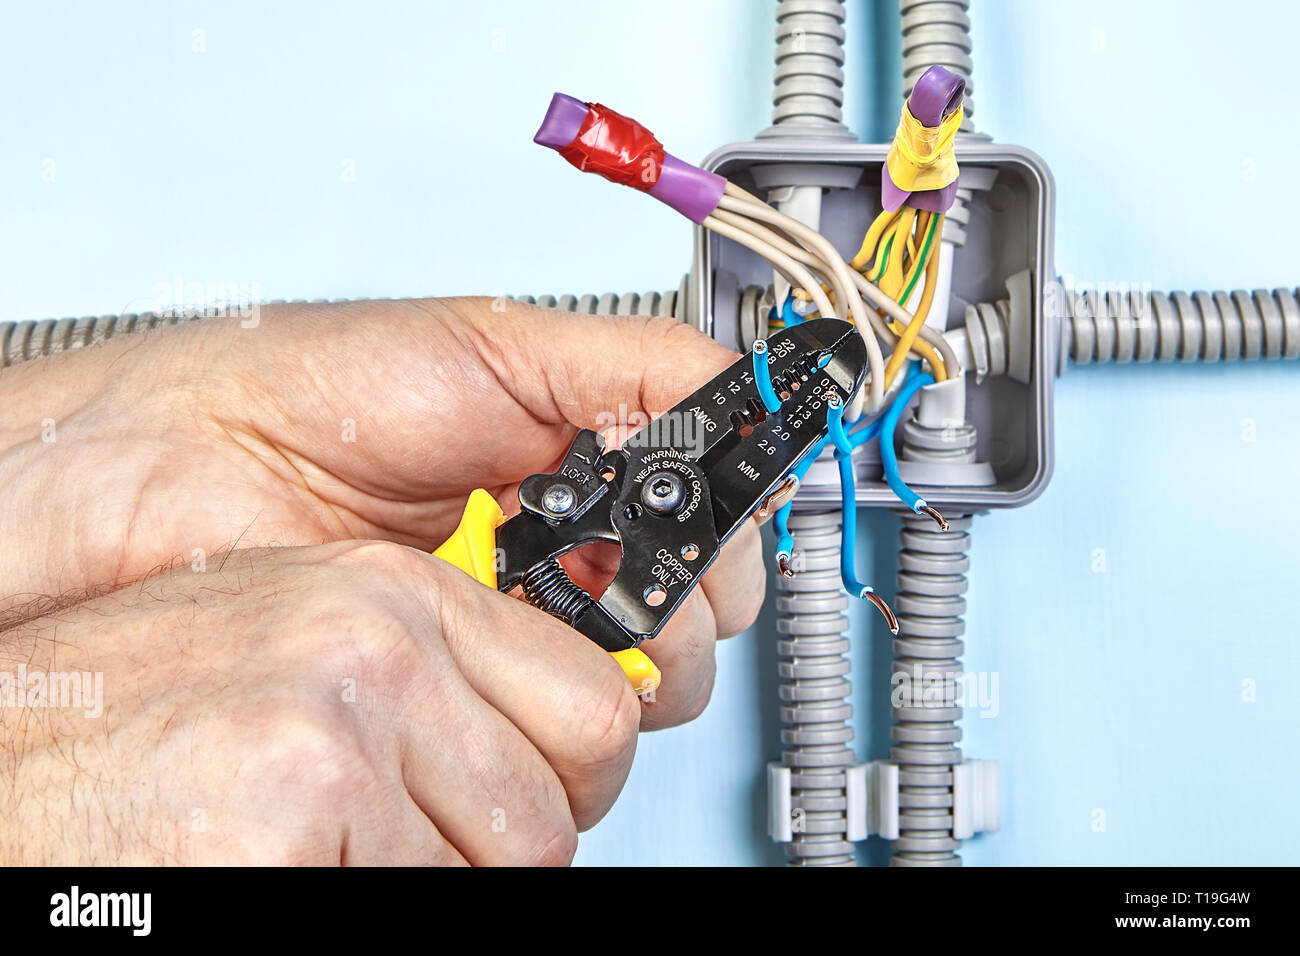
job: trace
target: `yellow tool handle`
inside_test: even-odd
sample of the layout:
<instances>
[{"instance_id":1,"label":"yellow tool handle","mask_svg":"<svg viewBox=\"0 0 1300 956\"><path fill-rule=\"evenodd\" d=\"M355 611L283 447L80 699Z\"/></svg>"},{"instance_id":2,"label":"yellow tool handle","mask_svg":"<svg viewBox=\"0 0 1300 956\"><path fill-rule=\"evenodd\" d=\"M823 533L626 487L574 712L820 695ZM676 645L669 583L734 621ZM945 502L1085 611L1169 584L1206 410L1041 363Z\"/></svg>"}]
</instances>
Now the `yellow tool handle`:
<instances>
[{"instance_id":1,"label":"yellow tool handle","mask_svg":"<svg viewBox=\"0 0 1300 956\"><path fill-rule=\"evenodd\" d=\"M494 498L485 489L476 489L470 496L458 528L449 539L433 552L434 556L449 562L480 582L495 590L497 585L496 562L496 530L506 519Z\"/></svg>"},{"instance_id":2,"label":"yellow tool handle","mask_svg":"<svg viewBox=\"0 0 1300 956\"><path fill-rule=\"evenodd\" d=\"M476 489L470 497L458 528L449 539L433 552L434 556L446 560L483 584L496 590L497 584L496 549L496 529L507 520L492 496L486 490ZM627 676L638 696L649 693L660 685L661 675L655 664L638 648L609 652Z\"/></svg>"}]
</instances>

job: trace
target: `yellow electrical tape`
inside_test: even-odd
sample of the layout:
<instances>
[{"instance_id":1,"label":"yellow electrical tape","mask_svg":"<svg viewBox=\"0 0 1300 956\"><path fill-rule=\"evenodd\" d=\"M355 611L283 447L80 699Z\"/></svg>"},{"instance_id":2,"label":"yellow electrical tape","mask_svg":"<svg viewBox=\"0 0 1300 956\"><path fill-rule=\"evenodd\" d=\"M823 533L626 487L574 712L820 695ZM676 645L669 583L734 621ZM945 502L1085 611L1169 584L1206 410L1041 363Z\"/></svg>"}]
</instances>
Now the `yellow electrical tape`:
<instances>
[{"instance_id":1,"label":"yellow electrical tape","mask_svg":"<svg viewBox=\"0 0 1300 956\"><path fill-rule=\"evenodd\" d=\"M941 189L958 179L959 171L953 147L954 138L961 124L964 113L960 106L944 119L938 127L927 127L914 117L905 102L894 139L887 157L887 166L891 181L902 191L911 192Z\"/></svg>"}]
</instances>

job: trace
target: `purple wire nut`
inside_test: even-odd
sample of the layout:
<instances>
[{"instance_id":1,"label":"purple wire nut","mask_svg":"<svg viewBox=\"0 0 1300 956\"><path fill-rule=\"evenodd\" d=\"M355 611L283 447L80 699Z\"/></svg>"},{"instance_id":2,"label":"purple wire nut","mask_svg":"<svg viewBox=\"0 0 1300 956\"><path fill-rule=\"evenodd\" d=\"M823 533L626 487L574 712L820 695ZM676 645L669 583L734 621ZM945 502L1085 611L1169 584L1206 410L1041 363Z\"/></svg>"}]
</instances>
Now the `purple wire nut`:
<instances>
[{"instance_id":1,"label":"purple wire nut","mask_svg":"<svg viewBox=\"0 0 1300 956\"><path fill-rule=\"evenodd\" d=\"M909 110L924 125L931 128L939 126L945 117L959 106L964 93L965 83L960 76L938 65L929 68L918 80L908 100Z\"/></svg>"},{"instance_id":2,"label":"purple wire nut","mask_svg":"<svg viewBox=\"0 0 1300 956\"><path fill-rule=\"evenodd\" d=\"M914 117L925 126L931 128L939 126L947 115L960 106L965 87L964 78L940 66L936 65L926 70L918 80L906 104ZM905 202L913 208L938 213L946 212L954 203L958 185L956 181L941 189L910 192L901 189L892 182L887 165L882 167L882 207L890 212L901 207Z\"/></svg>"},{"instance_id":3,"label":"purple wire nut","mask_svg":"<svg viewBox=\"0 0 1300 956\"><path fill-rule=\"evenodd\" d=\"M558 150L568 146L577 136L588 114L588 108L585 103L573 97L557 92L553 96L541 126L533 138L534 143Z\"/></svg>"},{"instance_id":4,"label":"purple wire nut","mask_svg":"<svg viewBox=\"0 0 1300 956\"><path fill-rule=\"evenodd\" d=\"M723 177L687 163L666 153L659 180L647 193L669 206L697 224L701 224L717 207L724 193L726 181Z\"/></svg>"},{"instance_id":5,"label":"purple wire nut","mask_svg":"<svg viewBox=\"0 0 1300 956\"><path fill-rule=\"evenodd\" d=\"M714 211L721 200L726 184L724 177L701 169L666 153L658 181L648 190L649 194L698 224ZM542 123L534 137L534 142L558 151L570 145L579 134L588 114L587 104L565 94L555 92Z\"/></svg>"}]
</instances>

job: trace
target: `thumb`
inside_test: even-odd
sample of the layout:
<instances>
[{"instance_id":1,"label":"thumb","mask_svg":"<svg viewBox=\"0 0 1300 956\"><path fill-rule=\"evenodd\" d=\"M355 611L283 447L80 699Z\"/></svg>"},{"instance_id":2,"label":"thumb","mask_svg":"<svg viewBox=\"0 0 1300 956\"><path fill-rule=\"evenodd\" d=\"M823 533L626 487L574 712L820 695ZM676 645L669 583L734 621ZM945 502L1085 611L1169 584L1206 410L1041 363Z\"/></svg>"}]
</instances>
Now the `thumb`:
<instances>
[{"instance_id":1,"label":"thumb","mask_svg":"<svg viewBox=\"0 0 1300 956\"><path fill-rule=\"evenodd\" d=\"M647 418L661 414L737 359L737 355L702 333L672 317L621 317L572 314L509 301L504 312L492 312L490 298L441 299L451 321L472 327L490 337L493 347L480 351L510 395L542 422L596 429L608 421L612 412L622 424L621 410Z\"/></svg>"}]
</instances>

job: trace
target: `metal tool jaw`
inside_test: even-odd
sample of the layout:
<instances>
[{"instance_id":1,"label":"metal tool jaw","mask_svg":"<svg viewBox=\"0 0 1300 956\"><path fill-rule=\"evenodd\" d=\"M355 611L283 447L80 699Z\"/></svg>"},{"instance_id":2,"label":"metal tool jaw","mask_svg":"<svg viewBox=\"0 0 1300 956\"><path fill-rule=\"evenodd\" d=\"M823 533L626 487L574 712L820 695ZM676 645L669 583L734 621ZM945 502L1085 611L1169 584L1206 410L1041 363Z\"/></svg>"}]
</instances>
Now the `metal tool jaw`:
<instances>
[{"instance_id":1,"label":"metal tool jaw","mask_svg":"<svg viewBox=\"0 0 1300 956\"><path fill-rule=\"evenodd\" d=\"M500 526L496 534L501 567L496 586L503 592L521 586L528 601L565 621L608 651L627 650L656 635L717 556L722 545L756 509L772 510L772 499L790 490L789 472L826 433L827 399L834 392L846 404L866 376L866 348L858 331L837 319L812 319L777 333L767 340L767 366L781 406L769 415L756 385L752 352L611 451L596 431L580 430L557 471L528 477L519 487L520 513ZM597 600L571 581L556 559L594 540L620 544L622 559L613 580Z\"/></svg>"}]
</instances>

